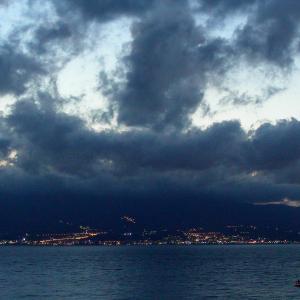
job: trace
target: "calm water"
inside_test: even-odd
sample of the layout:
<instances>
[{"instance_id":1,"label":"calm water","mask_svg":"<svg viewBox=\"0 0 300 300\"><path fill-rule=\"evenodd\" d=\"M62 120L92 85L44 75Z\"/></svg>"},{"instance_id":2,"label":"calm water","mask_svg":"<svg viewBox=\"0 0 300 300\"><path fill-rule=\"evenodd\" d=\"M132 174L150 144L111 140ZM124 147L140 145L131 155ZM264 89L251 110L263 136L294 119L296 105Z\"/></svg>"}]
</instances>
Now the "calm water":
<instances>
[{"instance_id":1,"label":"calm water","mask_svg":"<svg viewBox=\"0 0 300 300\"><path fill-rule=\"evenodd\" d=\"M0 247L0 299L122 299L261 299L300 299L300 289L293 286L294 279L300 278L300 245L288 245L286 246L197 246L183 247L177 246L141 247L64 247L60 248L52 247Z\"/></svg>"}]
</instances>

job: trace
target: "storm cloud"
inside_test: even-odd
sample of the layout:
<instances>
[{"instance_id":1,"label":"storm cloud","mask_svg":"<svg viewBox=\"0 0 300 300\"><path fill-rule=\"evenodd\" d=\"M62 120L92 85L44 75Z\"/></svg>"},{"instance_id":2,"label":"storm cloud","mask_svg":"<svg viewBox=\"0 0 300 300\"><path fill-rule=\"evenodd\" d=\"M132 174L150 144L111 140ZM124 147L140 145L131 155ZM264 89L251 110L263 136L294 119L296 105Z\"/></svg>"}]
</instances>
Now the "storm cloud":
<instances>
[{"instance_id":1,"label":"storm cloud","mask_svg":"<svg viewBox=\"0 0 300 300\"><path fill-rule=\"evenodd\" d=\"M0 71L1 69L0 78L0 94L14 94L19 95L25 92L27 83L28 83L38 75L42 73L42 69L36 60L32 57L28 55L21 53L16 52L13 45L0 45Z\"/></svg>"},{"instance_id":2,"label":"storm cloud","mask_svg":"<svg viewBox=\"0 0 300 300\"><path fill-rule=\"evenodd\" d=\"M119 121L131 126L142 126L159 129L169 126L180 128L187 125L189 115L193 112L202 100L207 75L213 67L216 72L222 72L226 64L225 57L228 53L223 41L218 39L207 41L203 30L197 26L190 12L186 11L186 6L174 4L172 10L168 7L161 6L141 21L134 24L132 29L133 39L131 54L124 58L127 69L125 86L118 95L119 113Z\"/></svg>"},{"instance_id":3,"label":"storm cloud","mask_svg":"<svg viewBox=\"0 0 300 300\"><path fill-rule=\"evenodd\" d=\"M89 223L103 226L124 213L134 214L149 223L196 224L202 218L208 224L215 214L224 223L234 214L236 221L262 220L261 211L275 205L277 210L273 221L282 213L282 218L286 220L286 209L297 209L300 195L299 177L300 173L300 122L294 117L273 122L265 121L253 129L243 128L241 120L227 118L200 127L193 124L193 115L203 107L207 107L202 116L209 112L210 105L208 91L217 90L228 78L239 63L265 70L267 74L291 74L298 58L299 46L299 5L294 1L223 1L219 0L209 1L114 1L48 0L50 17L44 22L25 24L0 40L0 97L11 103L2 110L0 118L0 194L2 203L0 227L6 230L39 226L52 227L61 220L70 220L75 224ZM77 87L65 82L80 75L74 71L81 67L77 60L63 77L60 72L69 66L69 61L82 59L93 51L94 67L99 75L92 99L83 93L75 98L62 95L59 86L66 85L70 90ZM107 71L99 62L102 58L95 56L100 49L106 49L109 53L118 42L118 37L106 45L105 35L110 36L110 32L103 33L108 25L122 19L130 23L127 43L119 46L121 53L115 57L107 56L113 66ZM229 103L233 106L244 104L260 105L277 93L278 89L266 87L266 94L262 99L230 92L221 105ZM105 99L109 111L96 107L107 118L91 119L88 104ZM223 24L235 16L242 20L231 33L215 34ZM33 13L25 16L39 21L39 0L32 0ZM71 108L74 103L80 107L79 112ZM83 85L89 85L88 78Z\"/></svg>"}]
</instances>

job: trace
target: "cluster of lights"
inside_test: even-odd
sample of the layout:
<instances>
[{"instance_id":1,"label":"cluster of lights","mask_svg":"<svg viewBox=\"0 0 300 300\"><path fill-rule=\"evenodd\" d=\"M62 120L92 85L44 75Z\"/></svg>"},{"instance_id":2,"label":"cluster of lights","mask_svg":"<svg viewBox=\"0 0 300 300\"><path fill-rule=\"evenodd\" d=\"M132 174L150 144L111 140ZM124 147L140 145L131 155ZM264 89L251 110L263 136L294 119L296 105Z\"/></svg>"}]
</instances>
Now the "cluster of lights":
<instances>
[{"instance_id":1,"label":"cluster of lights","mask_svg":"<svg viewBox=\"0 0 300 300\"><path fill-rule=\"evenodd\" d=\"M208 232L198 231L194 229L186 231L179 231L180 234L176 235L168 235L159 239L152 238L149 236L145 237L143 235L136 239L132 239L132 234L124 233L120 236L120 239L107 239L105 240L97 239L98 236L103 235L103 232L90 232L56 235L58 234L48 234L39 238L31 239L24 238L17 240L0 240L0 245L17 245L40 246L64 246L87 245L117 246L124 245L142 245L146 246L153 245L215 245L238 244L246 244L250 245L255 244L281 244L296 243L286 240L270 240L265 238L249 239L236 235L229 235L229 236L216 232Z\"/></svg>"}]
</instances>

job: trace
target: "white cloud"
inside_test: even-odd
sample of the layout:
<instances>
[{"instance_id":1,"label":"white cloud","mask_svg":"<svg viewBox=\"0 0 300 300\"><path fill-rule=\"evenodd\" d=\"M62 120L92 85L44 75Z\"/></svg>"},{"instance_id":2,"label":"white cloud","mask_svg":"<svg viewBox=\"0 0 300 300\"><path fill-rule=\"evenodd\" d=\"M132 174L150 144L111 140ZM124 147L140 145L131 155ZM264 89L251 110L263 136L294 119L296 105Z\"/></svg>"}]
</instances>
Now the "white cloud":
<instances>
[{"instance_id":1,"label":"white cloud","mask_svg":"<svg viewBox=\"0 0 300 300\"><path fill-rule=\"evenodd\" d=\"M259 205L263 206L270 205L280 205L292 207L296 208L300 207L300 200L292 200L288 198L284 198L284 199L278 201L264 202L258 202L253 204L255 205Z\"/></svg>"}]
</instances>

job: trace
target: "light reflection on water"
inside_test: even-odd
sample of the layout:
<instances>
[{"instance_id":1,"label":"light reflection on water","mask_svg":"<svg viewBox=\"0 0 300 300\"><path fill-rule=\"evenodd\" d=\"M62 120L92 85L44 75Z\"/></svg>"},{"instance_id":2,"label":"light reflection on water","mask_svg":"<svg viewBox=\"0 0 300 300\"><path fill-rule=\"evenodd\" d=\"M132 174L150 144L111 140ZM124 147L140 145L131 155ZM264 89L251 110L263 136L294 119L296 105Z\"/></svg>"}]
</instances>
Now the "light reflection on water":
<instances>
[{"instance_id":1,"label":"light reflection on water","mask_svg":"<svg viewBox=\"0 0 300 300\"><path fill-rule=\"evenodd\" d=\"M147 247L139 246L105 247L0 247L0 299L141 299L269 299L300 299L300 289L293 286L294 281L300 277L300 245L275 245L239 246L153 246Z\"/></svg>"}]
</instances>

